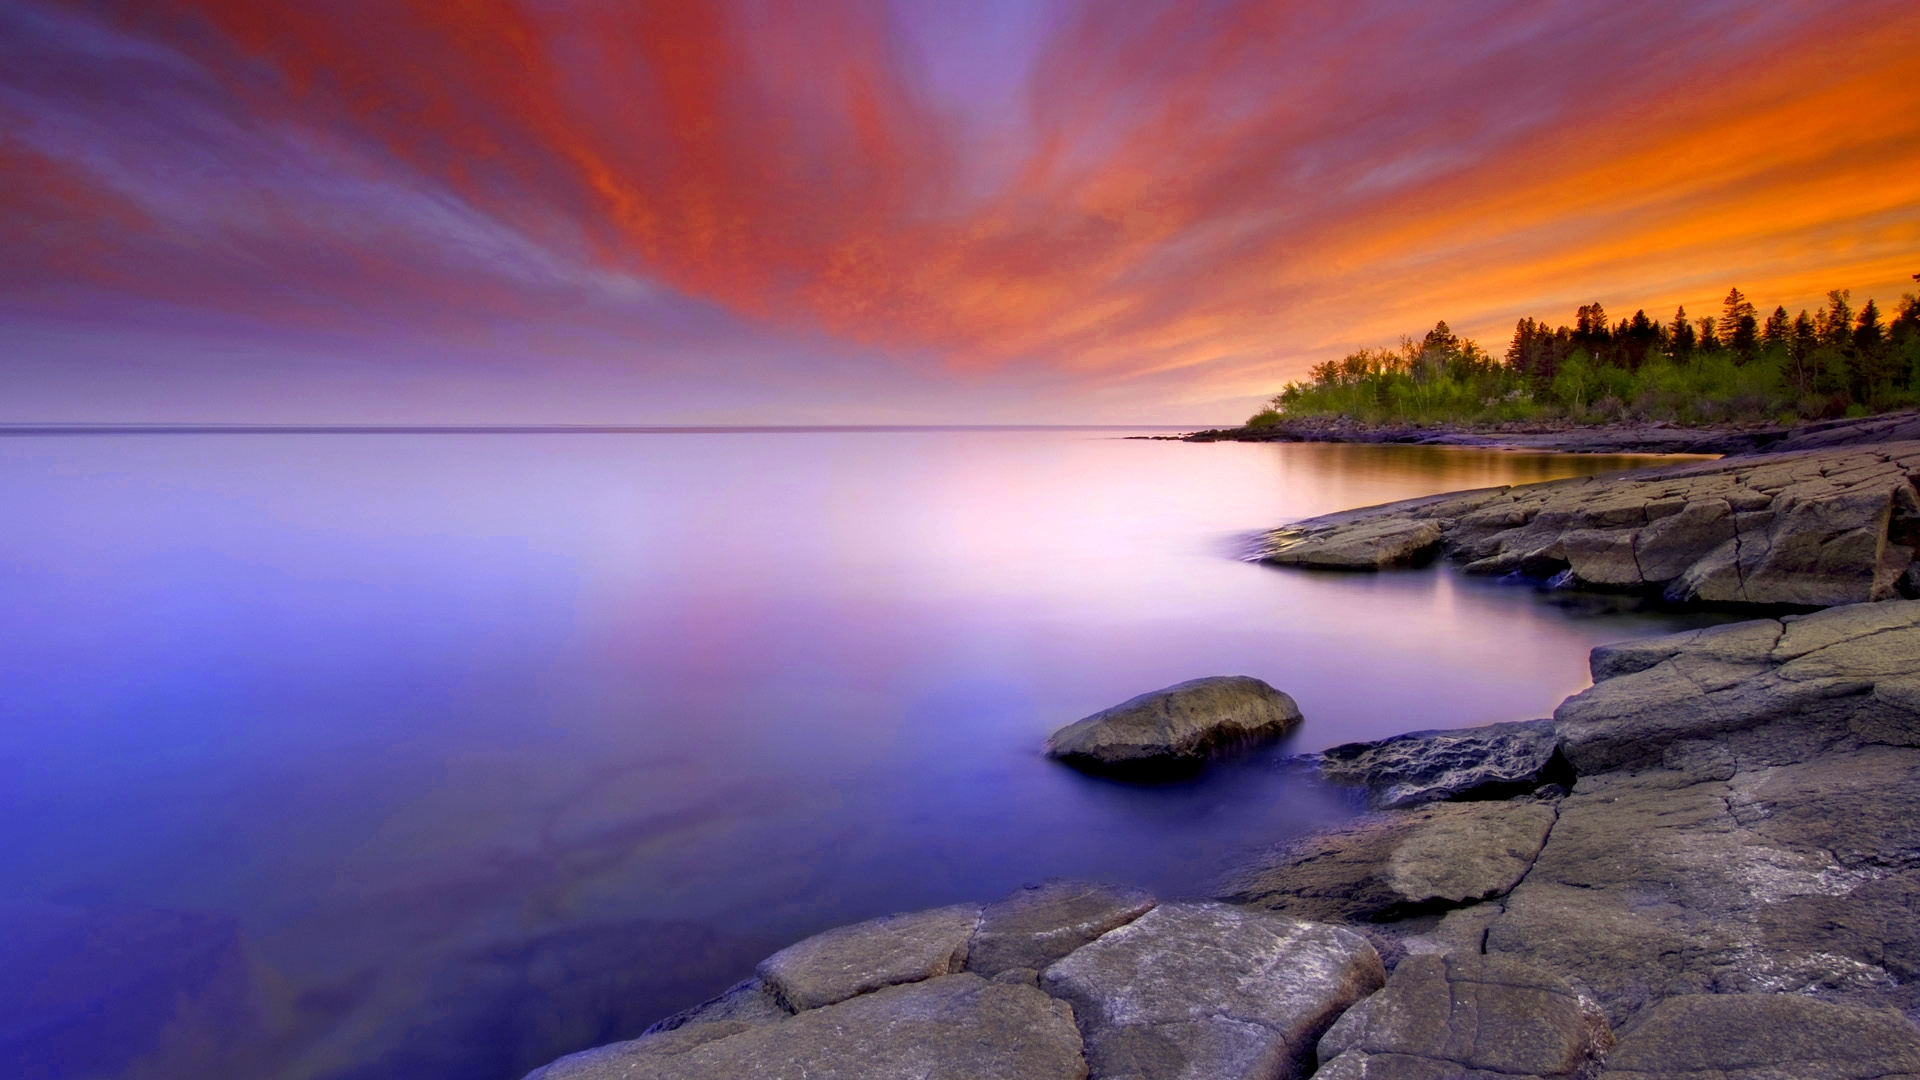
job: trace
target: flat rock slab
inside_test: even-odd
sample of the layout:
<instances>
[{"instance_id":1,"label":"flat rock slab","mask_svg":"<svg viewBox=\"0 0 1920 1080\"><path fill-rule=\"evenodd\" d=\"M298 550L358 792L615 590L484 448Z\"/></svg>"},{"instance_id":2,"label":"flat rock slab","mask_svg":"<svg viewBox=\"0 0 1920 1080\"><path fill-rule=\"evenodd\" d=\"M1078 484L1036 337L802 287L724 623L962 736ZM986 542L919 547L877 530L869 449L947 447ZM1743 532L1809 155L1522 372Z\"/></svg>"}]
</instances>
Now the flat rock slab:
<instances>
[{"instance_id":1,"label":"flat rock slab","mask_svg":"<svg viewBox=\"0 0 1920 1080\"><path fill-rule=\"evenodd\" d=\"M1074 952L1042 973L1041 988L1071 1003L1084 1036L1093 1075L1114 1080L1283 1080L1304 1075L1319 1037L1344 1009L1385 983L1385 970L1374 948L1353 931L1215 903L1164 904Z\"/></svg>"},{"instance_id":2,"label":"flat rock slab","mask_svg":"<svg viewBox=\"0 0 1920 1080\"><path fill-rule=\"evenodd\" d=\"M1193 680L1131 698L1122 704L1094 714L1054 732L1047 744L1047 754L1082 769L1126 775L1190 772L1215 753L1281 738L1295 730L1303 720L1295 700L1260 680L1244 676L1217 676Z\"/></svg>"},{"instance_id":3,"label":"flat rock slab","mask_svg":"<svg viewBox=\"0 0 1920 1080\"><path fill-rule=\"evenodd\" d=\"M1662 999L1685 994L1813 992L1862 1005L1920 1008L1920 812L1920 749L1874 746L1822 754L1798 763L1769 763L1769 730L1740 738L1673 747L1670 766L1584 777L1561 807L1550 841L1486 932L1485 948L1585 982L1618 1026Z\"/></svg>"},{"instance_id":4,"label":"flat rock slab","mask_svg":"<svg viewBox=\"0 0 1920 1080\"><path fill-rule=\"evenodd\" d=\"M752 1025L726 1023L699 1025L572 1055L534 1072L526 1080L854 1080L1085 1080L1089 1074L1070 1007L1032 988L991 982L967 973L879 990L770 1024Z\"/></svg>"},{"instance_id":5,"label":"flat rock slab","mask_svg":"<svg viewBox=\"0 0 1920 1080\"><path fill-rule=\"evenodd\" d=\"M1104 934L1136 919L1154 908L1156 900L1144 890L1079 881L1055 880L1021 889L984 909L969 946L967 969L988 977L1023 968L1038 971Z\"/></svg>"},{"instance_id":6,"label":"flat rock slab","mask_svg":"<svg viewBox=\"0 0 1920 1080\"><path fill-rule=\"evenodd\" d=\"M1328 783L1367 789L1369 804L1376 809L1392 809L1464 797L1505 796L1527 792L1553 781L1571 782L1571 775L1561 776L1557 770L1558 733L1551 721L1530 721L1464 729L1416 732L1377 742L1338 745L1312 759Z\"/></svg>"},{"instance_id":7,"label":"flat rock slab","mask_svg":"<svg viewBox=\"0 0 1920 1080\"><path fill-rule=\"evenodd\" d=\"M830 930L786 948L765 960L756 968L760 979L783 1005L797 1012L825 1006L891 985L923 980L960 971L966 963L969 941L978 925L981 908L975 905L956 906L895 915Z\"/></svg>"},{"instance_id":8,"label":"flat rock slab","mask_svg":"<svg viewBox=\"0 0 1920 1080\"><path fill-rule=\"evenodd\" d=\"M1731 994L1677 996L1655 1006L1624 1036L1609 1058L1602 1080L1914 1080L1920 1076L1920 1030L1895 1010L1845 1007L1797 995Z\"/></svg>"},{"instance_id":9,"label":"flat rock slab","mask_svg":"<svg viewBox=\"0 0 1920 1080\"><path fill-rule=\"evenodd\" d=\"M1809 615L1753 621L1596 649L1590 660L1596 685L1564 701L1554 715L1562 755L1581 774L1659 763L1673 744L1770 726L1827 732L1801 748L1807 757L1842 735L1896 745L1920 745L1920 697L1910 692L1920 668L1920 601L1890 601L1833 608Z\"/></svg>"},{"instance_id":10,"label":"flat rock slab","mask_svg":"<svg viewBox=\"0 0 1920 1080\"><path fill-rule=\"evenodd\" d=\"M1408 957L1396 969L1384 989L1347 1010L1319 1042L1320 1080L1376 1080L1477 1077L1487 1074L1519 1080L1565 1080L1590 1074L1614 1040L1598 1004L1581 996L1562 979L1531 966L1500 957L1454 954Z\"/></svg>"},{"instance_id":11,"label":"flat rock slab","mask_svg":"<svg viewBox=\"0 0 1920 1080\"><path fill-rule=\"evenodd\" d=\"M1530 801L1431 804L1373 817L1305 837L1279 849L1232 876L1221 891L1220 898L1300 917L1373 923L1504 896L1525 877L1554 826L1557 814L1552 804Z\"/></svg>"},{"instance_id":12,"label":"flat rock slab","mask_svg":"<svg viewBox=\"0 0 1920 1080\"><path fill-rule=\"evenodd\" d=\"M1920 473L1920 440L1749 457L1429 497L1309 519L1267 534L1258 557L1268 562L1304 567L1374 569L1417 562L1443 552L1475 573L1530 576L1588 588L1658 592L1678 602L1824 606L1890 599L1917 585L1909 570L1920 539L1920 496L1912 479Z\"/></svg>"}]
</instances>

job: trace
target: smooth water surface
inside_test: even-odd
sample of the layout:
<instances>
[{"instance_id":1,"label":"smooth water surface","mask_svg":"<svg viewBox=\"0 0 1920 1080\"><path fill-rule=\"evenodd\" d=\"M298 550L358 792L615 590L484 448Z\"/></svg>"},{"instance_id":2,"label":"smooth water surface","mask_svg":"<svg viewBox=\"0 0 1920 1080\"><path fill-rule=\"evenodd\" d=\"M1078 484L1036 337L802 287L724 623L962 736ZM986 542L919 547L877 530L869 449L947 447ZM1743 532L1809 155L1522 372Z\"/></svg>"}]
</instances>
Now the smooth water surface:
<instances>
[{"instance_id":1,"label":"smooth water surface","mask_svg":"<svg viewBox=\"0 0 1920 1080\"><path fill-rule=\"evenodd\" d=\"M0 1076L512 1078L559 1053L623 1036L746 975L757 958L808 931L891 911L991 896L1050 875L1090 876L1192 894L1236 859L1349 810L1273 765L1279 754L1416 729L1535 717L1584 685L1591 645L1679 626L1670 616L1589 613L1440 569L1366 576L1291 572L1239 561L1247 533L1313 514L1424 493L1622 468L1636 460L1411 447L1185 444L1088 432L955 432L599 436L211 436L20 438L0 442L0 812ZM1295 695L1308 721L1291 745L1180 785L1129 788L1049 764L1037 751L1051 728L1160 685L1220 672L1257 675Z\"/></svg>"}]
</instances>

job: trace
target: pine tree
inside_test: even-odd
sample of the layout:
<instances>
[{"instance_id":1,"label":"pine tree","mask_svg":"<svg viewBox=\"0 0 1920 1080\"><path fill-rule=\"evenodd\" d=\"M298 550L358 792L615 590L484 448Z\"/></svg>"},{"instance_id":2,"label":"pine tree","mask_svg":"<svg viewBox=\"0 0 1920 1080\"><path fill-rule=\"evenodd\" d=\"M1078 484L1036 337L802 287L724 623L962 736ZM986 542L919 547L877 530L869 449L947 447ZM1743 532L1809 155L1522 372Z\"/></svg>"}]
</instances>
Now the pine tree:
<instances>
[{"instance_id":1,"label":"pine tree","mask_svg":"<svg viewBox=\"0 0 1920 1080\"><path fill-rule=\"evenodd\" d=\"M1731 289L1724 302L1722 315L1718 324L1718 340L1744 357L1751 357L1755 350L1758 331L1757 311L1754 306L1737 288Z\"/></svg>"},{"instance_id":2,"label":"pine tree","mask_svg":"<svg viewBox=\"0 0 1920 1080\"><path fill-rule=\"evenodd\" d=\"M1669 333L1673 359L1683 360L1691 356L1696 347L1696 336L1693 323L1689 319L1683 305L1676 309L1676 313L1670 327Z\"/></svg>"},{"instance_id":3,"label":"pine tree","mask_svg":"<svg viewBox=\"0 0 1920 1080\"><path fill-rule=\"evenodd\" d=\"M1784 306L1777 306L1775 310L1766 320L1762 334L1762 340L1769 350L1789 346L1792 332L1791 320Z\"/></svg>"},{"instance_id":4,"label":"pine tree","mask_svg":"<svg viewBox=\"0 0 1920 1080\"><path fill-rule=\"evenodd\" d=\"M1709 352L1717 350L1722 344L1716 334L1716 320L1710 316L1701 316L1696 321L1698 332L1698 347L1700 351Z\"/></svg>"},{"instance_id":5,"label":"pine tree","mask_svg":"<svg viewBox=\"0 0 1920 1080\"><path fill-rule=\"evenodd\" d=\"M1853 343L1856 349L1865 352L1876 350L1884 343L1885 333L1881 321L1881 317L1875 301L1870 298L1860 312L1853 334Z\"/></svg>"},{"instance_id":6,"label":"pine tree","mask_svg":"<svg viewBox=\"0 0 1920 1080\"><path fill-rule=\"evenodd\" d=\"M1853 327L1853 315L1849 304L1850 290L1830 290L1827 295L1829 307L1816 315L1816 327L1823 342L1833 347L1843 349L1850 343Z\"/></svg>"}]
</instances>

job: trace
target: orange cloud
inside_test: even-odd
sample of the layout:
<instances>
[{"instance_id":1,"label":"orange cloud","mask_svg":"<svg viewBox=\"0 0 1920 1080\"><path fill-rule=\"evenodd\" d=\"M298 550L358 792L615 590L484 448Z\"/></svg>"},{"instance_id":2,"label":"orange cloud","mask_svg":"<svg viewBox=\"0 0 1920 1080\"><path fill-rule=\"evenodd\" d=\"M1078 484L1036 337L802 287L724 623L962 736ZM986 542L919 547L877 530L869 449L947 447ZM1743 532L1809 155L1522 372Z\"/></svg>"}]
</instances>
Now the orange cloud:
<instances>
[{"instance_id":1,"label":"orange cloud","mask_svg":"<svg viewBox=\"0 0 1920 1080\"><path fill-rule=\"evenodd\" d=\"M949 120L969 102L937 95L904 44L910 16L875 0L748 4L685 0L540 5L509 0L401 0L284 6L241 0L169 0L117 16L121 31L195 57L250 122L311 132L443 189L530 243L608 273L635 275L750 318L985 369L1038 363L1095 383L1188 370L1188 397L1258 394L1331 350L1386 340L1439 318L1499 339L1521 313L1558 317L1588 299L1663 313L1679 302L1704 311L1734 283L1765 302L1808 303L1833 285L1890 296L1920 260L1920 7L1894 2L1664 5L1645 2L1314 5L1263 0L1063 7L1018 79L1022 113L962 127ZM360 280L333 288L342 311L384 296L455 297L468 286L458 276L304 223L291 204L278 246L291 264L309 247ZM512 283L477 285L491 311L515 311Z\"/></svg>"}]
</instances>

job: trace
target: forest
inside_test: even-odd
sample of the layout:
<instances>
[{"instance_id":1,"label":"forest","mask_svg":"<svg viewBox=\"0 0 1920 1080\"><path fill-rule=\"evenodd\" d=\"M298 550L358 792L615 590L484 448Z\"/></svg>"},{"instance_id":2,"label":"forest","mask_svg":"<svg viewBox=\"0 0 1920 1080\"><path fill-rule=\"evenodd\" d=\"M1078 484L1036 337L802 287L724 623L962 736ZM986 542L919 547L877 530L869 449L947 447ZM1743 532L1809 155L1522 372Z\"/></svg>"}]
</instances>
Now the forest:
<instances>
[{"instance_id":1,"label":"forest","mask_svg":"<svg viewBox=\"0 0 1920 1080\"><path fill-rule=\"evenodd\" d=\"M1782 305L1765 315L1736 287L1729 292L1718 315L1690 317L1683 306L1663 323L1640 311L1613 323L1599 302L1578 308L1573 326L1553 326L1529 317L1519 321L1504 356L1496 357L1440 322L1421 339L1403 338L1397 348L1366 349L1312 367L1308 381L1290 383L1248 422L1251 427L1271 426L1289 418L1342 416L1368 424L1497 423L1554 420L1588 423L1659 421L1682 423L1793 423L1810 419L1861 415L1920 404L1920 295L1906 293L1890 317L1870 298L1856 312L1849 290L1830 291L1821 310L1790 315Z\"/></svg>"}]
</instances>

